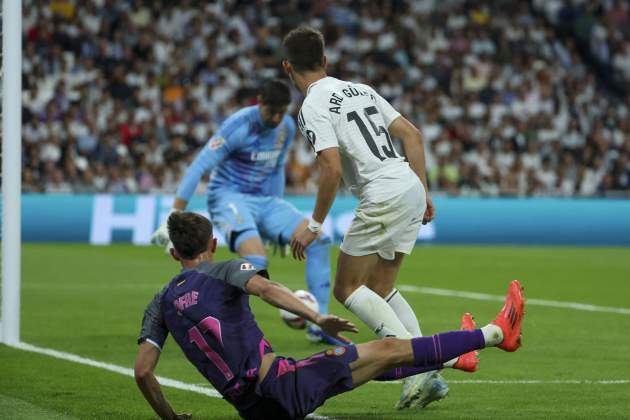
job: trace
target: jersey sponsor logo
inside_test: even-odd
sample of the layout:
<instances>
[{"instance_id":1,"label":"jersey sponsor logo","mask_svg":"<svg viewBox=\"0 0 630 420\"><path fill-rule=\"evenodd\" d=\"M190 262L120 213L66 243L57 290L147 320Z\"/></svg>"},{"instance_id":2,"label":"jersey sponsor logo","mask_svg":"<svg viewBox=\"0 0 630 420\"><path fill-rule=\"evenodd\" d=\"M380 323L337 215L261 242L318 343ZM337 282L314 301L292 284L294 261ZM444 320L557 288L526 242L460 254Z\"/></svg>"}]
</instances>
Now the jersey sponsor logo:
<instances>
[{"instance_id":1,"label":"jersey sponsor logo","mask_svg":"<svg viewBox=\"0 0 630 420\"><path fill-rule=\"evenodd\" d=\"M243 271L252 271L256 269L251 263L242 263L240 267L240 270Z\"/></svg>"},{"instance_id":2,"label":"jersey sponsor logo","mask_svg":"<svg viewBox=\"0 0 630 420\"><path fill-rule=\"evenodd\" d=\"M345 354L347 350L346 347L340 346L341 347L337 347L330 349L329 349L325 352L326 356L330 357L334 357L333 356L337 357L341 356Z\"/></svg>"},{"instance_id":3,"label":"jersey sponsor logo","mask_svg":"<svg viewBox=\"0 0 630 420\"><path fill-rule=\"evenodd\" d=\"M221 135L210 140L208 144L208 148L211 150L216 150L222 146L225 142L224 136L223 138Z\"/></svg>"},{"instance_id":4,"label":"jersey sponsor logo","mask_svg":"<svg viewBox=\"0 0 630 420\"><path fill-rule=\"evenodd\" d=\"M273 150L273 151L251 152L250 159L253 161L258 161L277 160L281 152L280 150Z\"/></svg>"}]
</instances>

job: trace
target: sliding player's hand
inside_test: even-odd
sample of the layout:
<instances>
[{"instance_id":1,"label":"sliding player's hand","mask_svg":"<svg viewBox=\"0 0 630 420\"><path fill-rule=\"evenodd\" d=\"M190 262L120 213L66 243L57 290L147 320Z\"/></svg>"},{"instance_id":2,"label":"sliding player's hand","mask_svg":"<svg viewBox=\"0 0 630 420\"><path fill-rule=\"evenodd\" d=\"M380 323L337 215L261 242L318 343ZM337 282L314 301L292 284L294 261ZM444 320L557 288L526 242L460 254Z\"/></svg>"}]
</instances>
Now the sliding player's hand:
<instances>
[{"instance_id":1,"label":"sliding player's hand","mask_svg":"<svg viewBox=\"0 0 630 420\"><path fill-rule=\"evenodd\" d=\"M182 414L177 414L176 417L179 420L187 420L192 419L192 414L188 413L180 413Z\"/></svg>"},{"instance_id":2,"label":"sliding player's hand","mask_svg":"<svg viewBox=\"0 0 630 420\"><path fill-rule=\"evenodd\" d=\"M316 239L318 235L312 232L306 227L302 232L298 233L291 241L291 248L292 254L295 259L301 260L305 260L305 249Z\"/></svg>"},{"instance_id":3,"label":"sliding player's hand","mask_svg":"<svg viewBox=\"0 0 630 420\"><path fill-rule=\"evenodd\" d=\"M327 334L333 337L341 339L344 341L349 341L344 338L339 336L339 332L352 332L357 334L358 330L352 322L338 317L334 315L319 315L317 321L317 325Z\"/></svg>"},{"instance_id":4,"label":"sliding player's hand","mask_svg":"<svg viewBox=\"0 0 630 420\"><path fill-rule=\"evenodd\" d=\"M426 209L423 218L422 224L425 225L430 222L435 218L435 214L436 212L432 202L431 196L427 193L426 198Z\"/></svg>"}]
</instances>

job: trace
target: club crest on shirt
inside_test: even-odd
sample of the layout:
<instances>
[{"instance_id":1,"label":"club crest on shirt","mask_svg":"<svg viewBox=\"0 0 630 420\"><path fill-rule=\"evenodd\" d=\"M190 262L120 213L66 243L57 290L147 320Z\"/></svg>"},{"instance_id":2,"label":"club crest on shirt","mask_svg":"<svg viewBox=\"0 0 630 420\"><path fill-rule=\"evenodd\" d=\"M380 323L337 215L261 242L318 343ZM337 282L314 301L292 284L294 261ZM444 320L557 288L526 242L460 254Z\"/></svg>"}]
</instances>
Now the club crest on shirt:
<instances>
[{"instance_id":1,"label":"club crest on shirt","mask_svg":"<svg viewBox=\"0 0 630 420\"><path fill-rule=\"evenodd\" d=\"M286 141L287 135L287 130L284 124L279 128L278 132L277 137L275 144L276 147L281 147L284 143Z\"/></svg>"},{"instance_id":2,"label":"club crest on shirt","mask_svg":"<svg viewBox=\"0 0 630 420\"><path fill-rule=\"evenodd\" d=\"M344 355L347 349L345 348L347 347L339 346L341 347L337 347L330 349L329 349L325 352L326 356L333 357L331 356L336 356L338 357Z\"/></svg>"},{"instance_id":3,"label":"club crest on shirt","mask_svg":"<svg viewBox=\"0 0 630 420\"><path fill-rule=\"evenodd\" d=\"M240 267L240 270L245 271L250 271L255 270L255 267L250 263L242 263Z\"/></svg>"},{"instance_id":4,"label":"club crest on shirt","mask_svg":"<svg viewBox=\"0 0 630 420\"><path fill-rule=\"evenodd\" d=\"M216 150L222 146L225 142L224 136L223 138L221 135L210 140L208 144L208 148L211 150Z\"/></svg>"}]
</instances>

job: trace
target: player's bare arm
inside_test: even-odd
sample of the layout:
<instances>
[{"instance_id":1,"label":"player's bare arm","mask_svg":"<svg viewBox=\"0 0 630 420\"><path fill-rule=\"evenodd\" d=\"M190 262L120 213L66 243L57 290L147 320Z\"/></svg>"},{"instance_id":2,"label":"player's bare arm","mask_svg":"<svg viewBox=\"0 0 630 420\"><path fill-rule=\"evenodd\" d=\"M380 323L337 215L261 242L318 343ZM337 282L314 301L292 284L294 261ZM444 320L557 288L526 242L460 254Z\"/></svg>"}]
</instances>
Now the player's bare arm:
<instances>
[{"instance_id":1,"label":"player's bare arm","mask_svg":"<svg viewBox=\"0 0 630 420\"><path fill-rule=\"evenodd\" d=\"M341 162L338 148L332 147L323 150L318 153L317 162L319 173L319 184L315 207L312 217L311 223L301 232L294 237L291 242L291 246L293 257L302 261L305 257L305 248L318 236L321 225L325 219L335 199L340 184L342 171Z\"/></svg>"},{"instance_id":2,"label":"player's bare arm","mask_svg":"<svg viewBox=\"0 0 630 420\"><path fill-rule=\"evenodd\" d=\"M150 343L145 341L139 345L134 370L134 374L136 382L144 396L156 413L163 419L189 419L193 417L189 414L176 414L162 393L160 385L154 374L155 368L159 360L160 350Z\"/></svg>"},{"instance_id":3,"label":"player's bare arm","mask_svg":"<svg viewBox=\"0 0 630 420\"><path fill-rule=\"evenodd\" d=\"M429 192L428 184L426 175L426 171L424 147L424 140L421 131L405 118L401 116L393 121L388 128L390 135L401 140L407 159L411 168L419 178L425 188L426 194L427 207L423 219L423 224L430 222L435 216L435 212Z\"/></svg>"},{"instance_id":4,"label":"player's bare arm","mask_svg":"<svg viewBox=\"0 0 630 420\"><path fill-rule=\"evenodd\" d=\"M339 333L343 331L350 332L358 332L358 329L349 321L333 315L323 315L314 311L307 306L288 289L282 285L271 281L257 274L246 283L245 288L248 293L259 297L266 302L278 308L283 309L303 317L318 325L328 334L337 337Z\"/></svg>"}]
</instances>

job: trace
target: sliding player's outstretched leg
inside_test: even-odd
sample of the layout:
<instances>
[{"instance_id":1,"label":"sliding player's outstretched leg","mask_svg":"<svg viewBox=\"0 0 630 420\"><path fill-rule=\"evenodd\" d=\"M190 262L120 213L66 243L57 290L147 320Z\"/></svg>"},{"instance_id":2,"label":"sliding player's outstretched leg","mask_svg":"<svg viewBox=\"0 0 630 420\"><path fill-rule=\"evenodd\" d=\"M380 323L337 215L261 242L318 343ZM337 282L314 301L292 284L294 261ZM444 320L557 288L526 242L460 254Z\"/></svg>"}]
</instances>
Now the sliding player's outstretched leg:
<instances>
[{"instance_id":1,"label":"sliding player's outstretched leg","mask_svg":"<svg viewBox=\"0 0 630 420\"><path fill-rule=\"evenodd\" d=\"M520 347L520 341L525 301L522 288L519 281L515 280L510 283L504 306L493 322L479 329L470 330L474 325L470 314L465 314L462 320L462 330L443 333L428 337L421 337L405 340L390 338L358 345L358 359L351 365L355 387L372 379L379 380L393 380L433 370L449 367L464 370L471 370L457 362L462 358L484 348L494 346L511 353Z\"/></svg>"}]
</instances>

